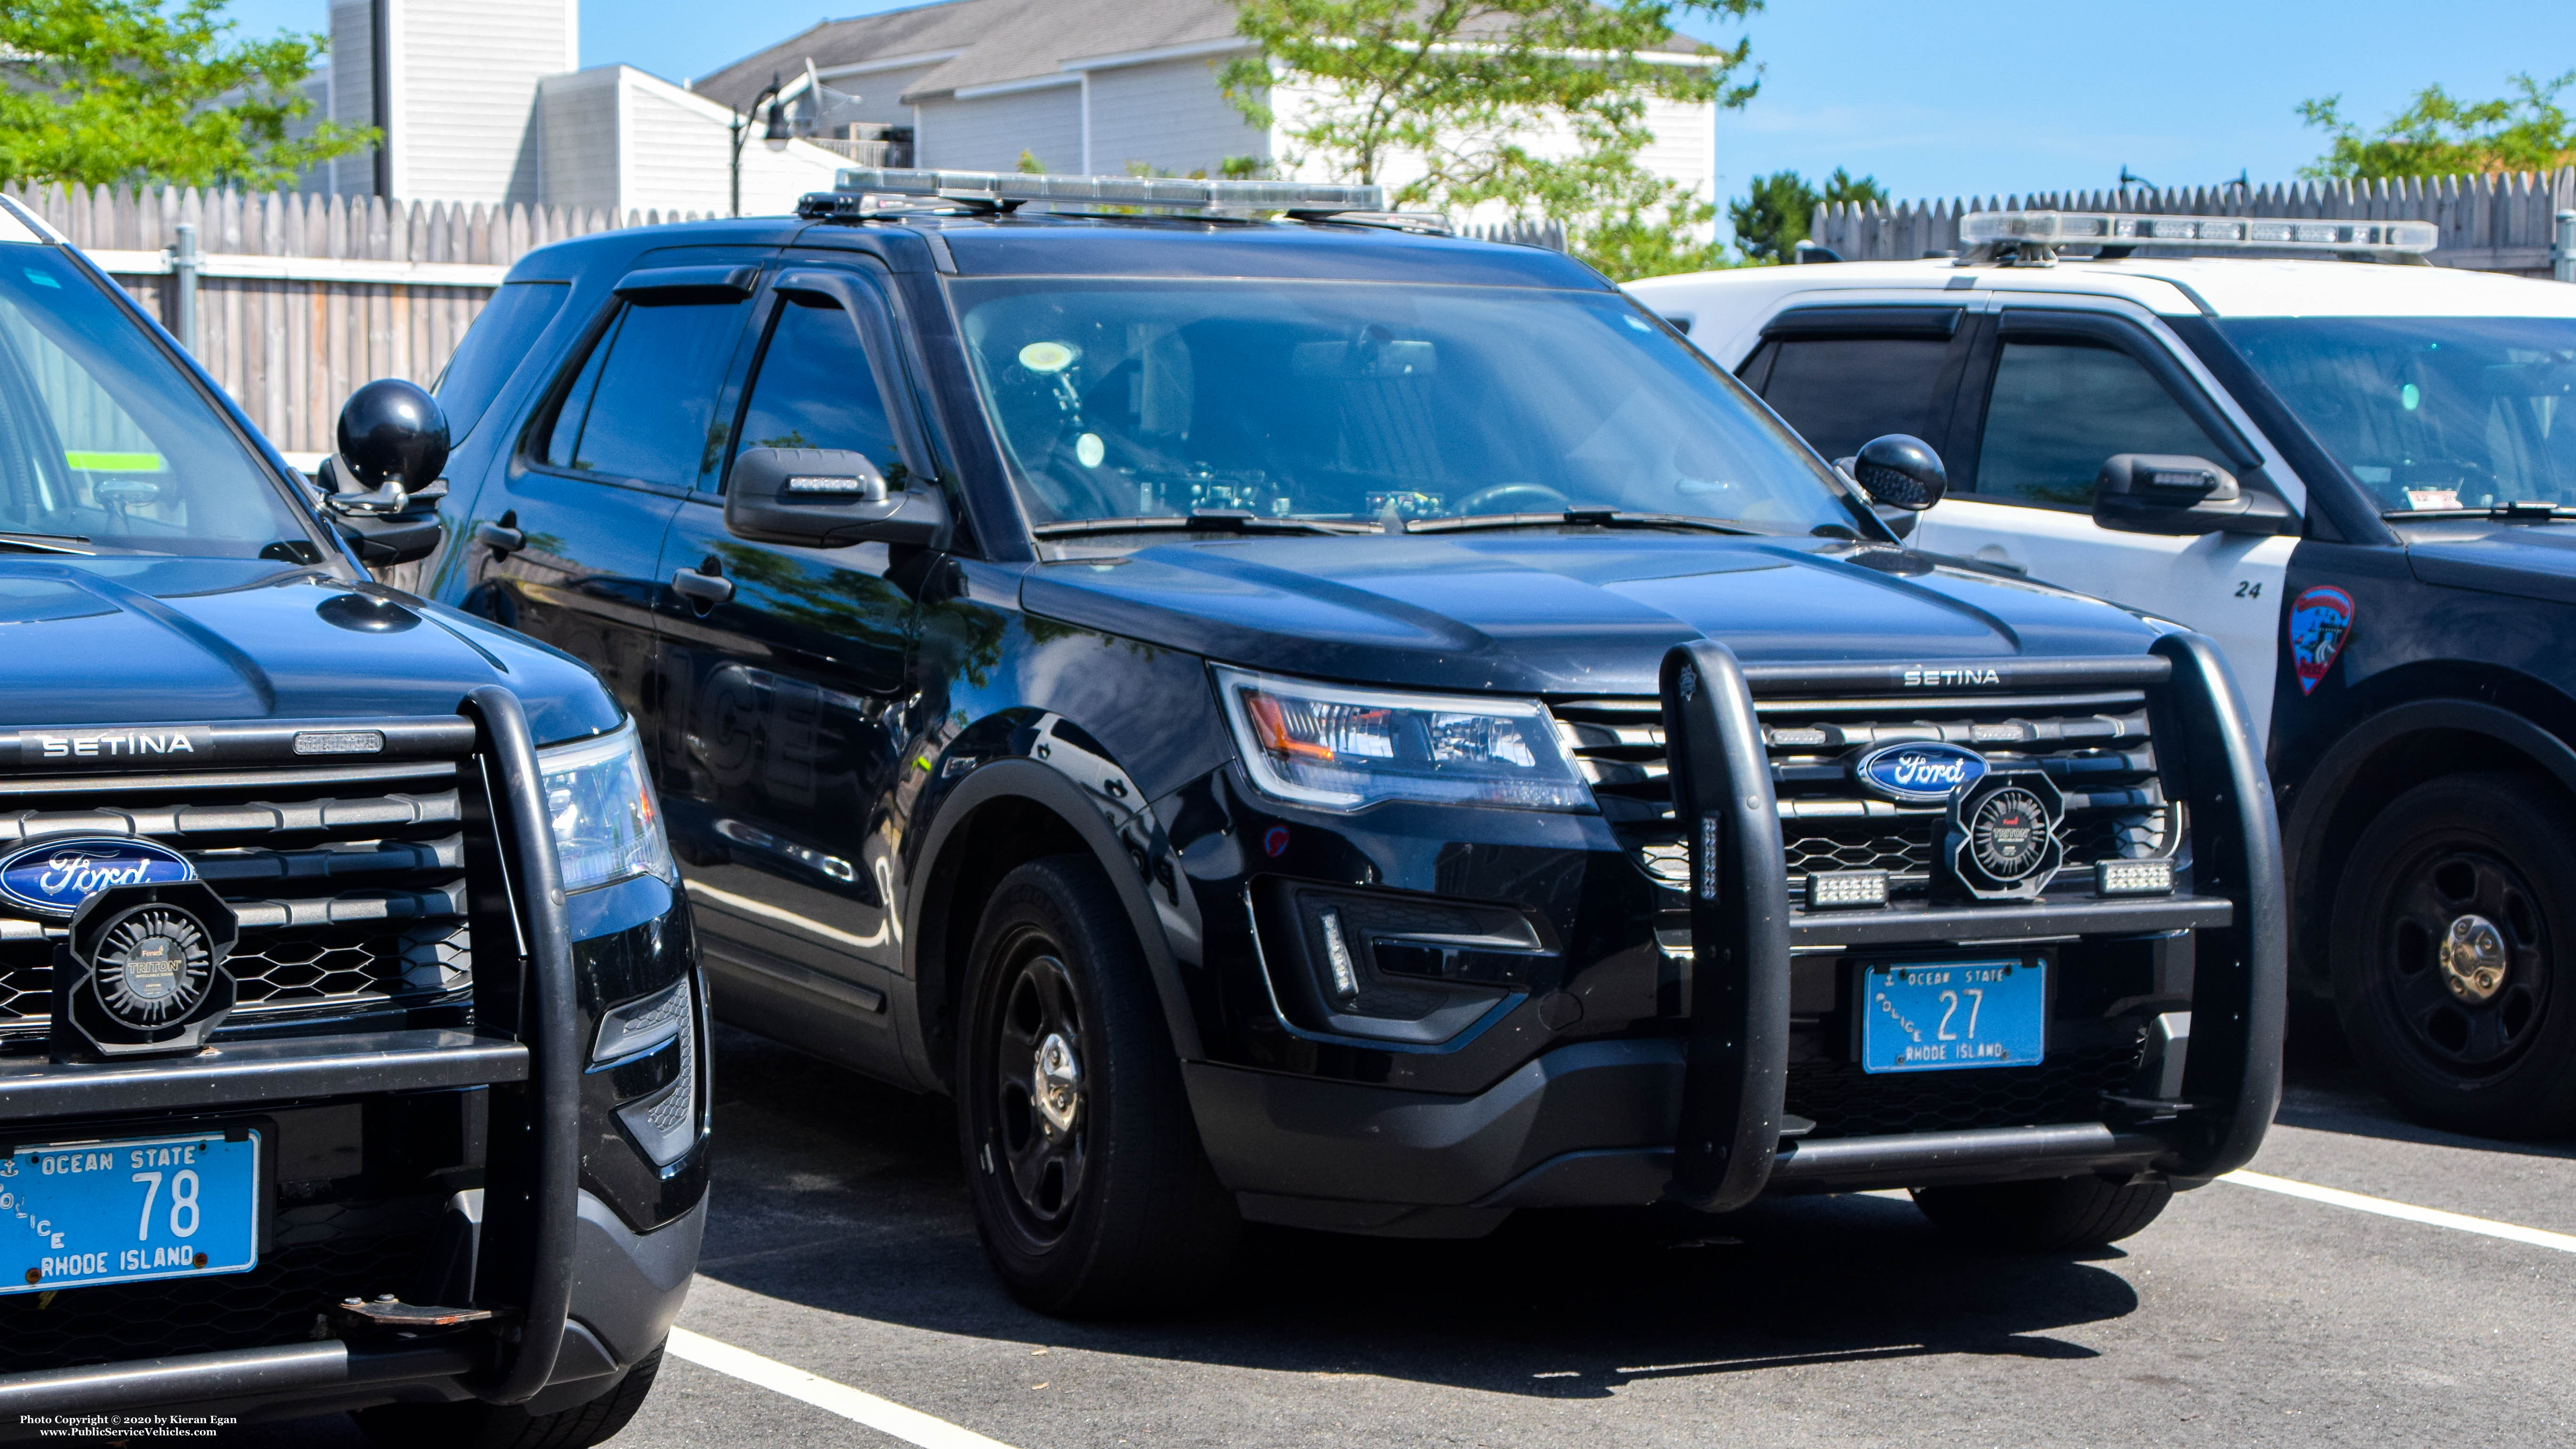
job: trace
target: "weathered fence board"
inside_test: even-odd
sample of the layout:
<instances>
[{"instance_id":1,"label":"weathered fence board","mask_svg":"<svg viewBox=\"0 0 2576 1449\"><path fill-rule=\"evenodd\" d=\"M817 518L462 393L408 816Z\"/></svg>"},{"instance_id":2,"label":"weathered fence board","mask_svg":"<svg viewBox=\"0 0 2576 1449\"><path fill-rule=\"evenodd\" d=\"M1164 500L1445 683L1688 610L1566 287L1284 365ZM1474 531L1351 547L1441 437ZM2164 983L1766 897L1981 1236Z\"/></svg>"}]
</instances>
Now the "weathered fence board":
<instances>
[{"instance_id":1,"label":"weathered fence board","mask_svg":"<svg viewBox=\"0 0 2576 1449\"><path fill-rule=\"evenodd\" d=\"M2057 193L1880 204L1837 203L1818 206L1810 230L1814 239L1849 261L1903 259L1954 253L1958 246L1958 219L1965 212L2021 209L2329 219L2428 220L2439 225L2441 242L2430 258L2437 265L2546 277L2550 274L2554 215L2576 206L2576 167L2554 172L2370 181L2308 182L2250 188L2236 186Z\"/></svg>"},{"instance_id":2,"label":"weathered fence board","mask_svg":"<svg viewBox=\"0 0 2576 1449\"><path fill-rule=\"evenodd\" d=\"M176 291L162 252L175 244L177 223L193 222L209 266L199 281L199 359L279 448L289 452L327 452L339 404L358 383L390 375L431 383L510 263L547 242L613 229L695 219L678 214L633 211L622 220L607 212L569 208L491 207L286 193L47 187L10 194L92 255L148 310L176 330ZM291 267L255 262L261 257L310 259ZM426 274L393 271L404 266L440 267ZM225 275L262 269L288 275Z\"/></svg>"}]
</instances>

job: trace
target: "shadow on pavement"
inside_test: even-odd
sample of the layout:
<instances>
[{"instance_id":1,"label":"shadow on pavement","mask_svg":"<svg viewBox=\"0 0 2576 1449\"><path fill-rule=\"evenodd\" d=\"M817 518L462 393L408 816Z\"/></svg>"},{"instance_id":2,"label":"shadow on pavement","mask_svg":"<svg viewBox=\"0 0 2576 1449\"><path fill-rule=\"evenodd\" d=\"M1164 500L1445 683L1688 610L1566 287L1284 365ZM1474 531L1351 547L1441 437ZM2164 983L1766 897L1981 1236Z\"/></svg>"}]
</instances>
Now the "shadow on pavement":
<instances>
[{"instance_id":1,"label":"shadow on pavement","mask_svg":"<svg viewBox=\"0 0 2576 1449\"><path fill-rule=\"evenodd\" d=\"M953 1119L945 1102L901 1093L734 1030L717 1036L717 1198L700 1271L743 1290L832 1312L941 1332L1161 1358L1310 1373L1363 1373L1535 1396L1593 1397L1632 1380L1931 1355L2091 1358L2095 1351L2048 1336L2051 1331L2118 1318L2139 1306L2126 1280L2078 1258L1988 1256L1942 1238L1902 1199L1864 1195L1771 1202L1723 1219L1654 1211L1524 1213L1481 1242L1396 1241L1259 1229L1250 1234L1234 1280L1205 1313L1156 1323L1067 1324L1024 1310L1002 1292L982 1261L955 1163Z\"/></svg>"},{"instance_id":2,"label":"shadow on pavement","mask_svg":"<svg viewBox=\"0 0 2576 1449\"><path fill-rule=\"evenodd\" d=\"M2567 1159L2576 1158L2576 1144L2564 1140L2531 1142L2475 1137L2424 1126L2406 1117L2376 1086L2349 1049L2330 1007L2322 1002L2293 1002L2286 1043L2283 1099L2274 1121L2293 1127L2416 1144L2445 1146L2502 1154Z\"/></svg>"}]
</instances>

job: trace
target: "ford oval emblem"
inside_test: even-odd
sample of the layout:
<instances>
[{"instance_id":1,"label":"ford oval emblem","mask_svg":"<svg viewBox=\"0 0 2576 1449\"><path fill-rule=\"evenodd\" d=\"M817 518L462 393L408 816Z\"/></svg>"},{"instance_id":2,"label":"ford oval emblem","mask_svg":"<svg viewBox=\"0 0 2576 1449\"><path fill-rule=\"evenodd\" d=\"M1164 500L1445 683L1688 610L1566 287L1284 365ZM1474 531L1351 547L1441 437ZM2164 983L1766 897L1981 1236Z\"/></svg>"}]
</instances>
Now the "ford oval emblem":
<instances>
[{"instance_id":1,"label":"ford oval emblem","mask_svg":"<svg viewBox=\"0 0 2576 1449\"><path fill-rule=\"evenodd\" d=\"M0 902L45 916L68 918L93 894L120 885L181 883L197 878L189 861L177 852L147 839L56 837L26 843L0 856Z\"/></svg>"},{"instance_id":2,"label":"ford oval emblem","mask_svg":"<svg viewBox=\"0 0 2576 1449\"><path fill-rule=\"evenodd\" d=\"M1854 777L1866 788L1890 800L1919 803L1944 801L1975 783L1988 772L1988 763L1979 753L1957 746L1935 742L1891 745L1875 749L1860 757L1853 766Z\"/></svg>"}]
</instances>

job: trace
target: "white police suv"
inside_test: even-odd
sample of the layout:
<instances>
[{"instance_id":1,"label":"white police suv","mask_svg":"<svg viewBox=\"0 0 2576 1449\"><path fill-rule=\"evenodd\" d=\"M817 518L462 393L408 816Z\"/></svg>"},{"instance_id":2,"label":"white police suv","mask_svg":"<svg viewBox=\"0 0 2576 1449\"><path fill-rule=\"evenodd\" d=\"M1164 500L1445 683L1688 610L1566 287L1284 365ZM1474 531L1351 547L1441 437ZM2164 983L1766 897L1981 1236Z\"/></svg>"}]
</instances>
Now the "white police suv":
<instances>
[{"instance_id":1,"label":"white police suv","mask_svg":"<svg viewBox=\"0 0 2576 1449\"><path fill-rule=\"evenodd\" d=\"M1915 517L1912 544L2110 598L2219 640L2267 740L2293 886L2293 985L2331 998L2356 1049L2396 1099L2427 1120L2467 1130L2523 1136L2576 1129L2576 648L2576 286L2418 265L2439 239L2431 224L2022 212L1963 217L1960 258L1771 268L1654 279L1629 289L1750 386L1829 458L1889 433L1917 436L1946 461L1949 491Z\"/></svg>"}]
</instances>

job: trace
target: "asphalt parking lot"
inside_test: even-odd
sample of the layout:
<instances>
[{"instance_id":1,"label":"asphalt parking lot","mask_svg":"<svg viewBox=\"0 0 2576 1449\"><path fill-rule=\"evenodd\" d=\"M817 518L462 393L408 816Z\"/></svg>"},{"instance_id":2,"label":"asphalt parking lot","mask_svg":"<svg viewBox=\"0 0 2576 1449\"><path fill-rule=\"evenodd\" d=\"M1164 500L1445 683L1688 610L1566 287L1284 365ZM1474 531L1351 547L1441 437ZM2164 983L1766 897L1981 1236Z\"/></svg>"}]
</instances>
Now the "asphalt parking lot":
<instances>
[{"instance_id":1,"label":"asphalt parking lot","mask_svg":"<svg viewBox=\"0 0 2576 1449\"><path fill-rule=\"evenodd\" d=\"M2425 1223L2230 1181L2181 1197L2151 1229L2108 1252L2036 1259L1993 1256L1946 1242L1900 1196L1866 1195L1789 1201L1725 1219L1527 1214L1480 1243L1401 1243L1276 1233L1257 1238L1219 1310L1183 1322L1110 1326L1060 1324L1018 1308L985 1273L957 1176L945 1104L890 1091L729 1029L717 1041L721 1166L701 1277L682 1320L699 1363L674 1360L621 1445L641 1449L916 1443L928 1446L1293 1445L1583 1446L1635 1445L2564 1444L2576 1440L2576 1246L2492 1236L2496 1224L2576 1236L2576 1145L2499 1145L2427 1132L2399 1120L2325 1043L2299 1046L2283 1111L2254 1169L2272 1178L2483 1221ZM341 1419L238 1429L229 1441L315 1448L361 1443Z\"/></svg>"}]
</instances>

